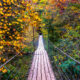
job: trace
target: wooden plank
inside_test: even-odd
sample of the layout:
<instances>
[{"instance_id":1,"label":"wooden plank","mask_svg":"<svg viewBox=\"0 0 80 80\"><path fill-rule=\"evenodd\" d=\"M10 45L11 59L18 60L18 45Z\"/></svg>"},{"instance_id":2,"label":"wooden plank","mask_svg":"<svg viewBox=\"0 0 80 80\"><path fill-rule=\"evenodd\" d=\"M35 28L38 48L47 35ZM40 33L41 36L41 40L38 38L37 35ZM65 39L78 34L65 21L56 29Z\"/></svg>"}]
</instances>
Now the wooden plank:
<instances>
[{"instance_id":1,"label":"wooden plank","mask_svg":"<svg viewBox=\"0 0 80 80\"><path fill-rule=\"evenodd\" d=\"M44 63L44 55L42 54L44 54L42 50L41 53L42 51L41 62L42 69L41 70L42 80L46 80L45 68Z\"/></svg>"},{"instance_id":2,"label":"wooden plank","mask_svg":"<svg viewBox=\"0 0 80 80\"><path fill-rule=\"evenodd\" d=\"M38 57L39 55L38 62L38 69L37 76L37 80L41 80L41 52L39 50L38 54L39 52Z\"/></svg>"},{"instance_id":3,"label":"wooden plank","mask_svg":"<svg viewBox=\"0 0 80 80\"><path fill-rule=\"evenodd\" d=\"M32 80L37 80L36 77L37 79L37 74L38 64L38 60L39 56L38 55L38 50L36 54L35 53L36 57L36 63L34 60L35 64L35 65L33 73Z\"/></svg>"},{"instance_id":4,"label":"wooden plank","mask_svg":"<svg viewBox=\"0 0 80 80\"><path fill-rule=\"evenodd\" d=\"M43 55L44 55L44 64L45 68L46 78L47 80L51 80L49 72L47 63L46 58L45 51Z\"/></svg>"},{"instance_id":5,"label":"wooden plank","mask_svg":"<svg viewBox=\"0 0 80 80\"><path fill-rule=\"evenodd\" d=\"M51 80L56 80L56 79L53 72L50 62L48 56L47 52L45 50L46 55L46 59L48 66L48 67L50 74Z\"/></svg>"},{"instance_id":6,"label":"wooden plank","mask_svg":"<svg viewBox=\"0 0 80 80\"><path fill-rule=\"evenodd\" d=\"M34 55L31 67L28 77L28 80L31 80L32 78L34 68L36 60L36 55ZM33 53L36 54L36 53L37 52Z\"/></svg>"}]
</instances>

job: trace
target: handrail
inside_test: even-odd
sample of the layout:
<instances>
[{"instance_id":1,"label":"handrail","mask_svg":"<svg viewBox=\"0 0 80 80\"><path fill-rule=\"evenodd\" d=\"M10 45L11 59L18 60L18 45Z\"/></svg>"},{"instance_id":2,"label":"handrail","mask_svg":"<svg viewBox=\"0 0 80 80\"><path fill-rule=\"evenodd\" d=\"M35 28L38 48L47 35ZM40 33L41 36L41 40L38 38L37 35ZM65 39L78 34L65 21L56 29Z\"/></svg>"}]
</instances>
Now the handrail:
<instances>
[{"instance_id":1,"label":"handrail","mask_svg":"<svg viewBox=\"0 0 80 80\"><path fill-rule=\"evenodd\" d=\"M73 58L71 56L64 52L60 49L54 45L53 44L54 48L56 48L57 49L65 55L77 63L80 64L80 62Z\"/></svg>"},{"instance_id":2,"label":"handrail","mask_svg":"<svg viewBox=\"0 0 80 80\"><path fill-rule=\"evenodd\" d=\"M19 53L17 54L11 58L10 59L0 66L0 68L1 68L8 63L18 55L19 55Z\"/></svg>"}]
</instances>

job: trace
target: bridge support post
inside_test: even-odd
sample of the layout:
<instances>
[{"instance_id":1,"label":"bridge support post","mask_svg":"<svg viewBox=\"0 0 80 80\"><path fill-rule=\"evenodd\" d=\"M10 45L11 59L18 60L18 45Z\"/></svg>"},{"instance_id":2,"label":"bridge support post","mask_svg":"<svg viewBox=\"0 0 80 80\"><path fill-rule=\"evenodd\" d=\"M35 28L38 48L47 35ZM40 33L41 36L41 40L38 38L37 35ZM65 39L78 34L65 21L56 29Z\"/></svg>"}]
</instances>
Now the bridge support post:
<instances>
[{"instance_id":1,"label":"bridge support post","mask_svg":"<svg viewBox=\"0 0 80 80\"><path fill-rule=\"evenodd\" d=\"M49 52L49 27L47 27L48 31L48 54Z\"/></svg>"},{"instance_id":2,"label":"bridge support post","mask_svg":"<svg viewBox=\"0 0 80 80\"><path fill-rule=\"evenodd\" d=\"M34 26L33 29L33 46L35 52L35 48L34 39Z\"/></svg>"}]
</instances>

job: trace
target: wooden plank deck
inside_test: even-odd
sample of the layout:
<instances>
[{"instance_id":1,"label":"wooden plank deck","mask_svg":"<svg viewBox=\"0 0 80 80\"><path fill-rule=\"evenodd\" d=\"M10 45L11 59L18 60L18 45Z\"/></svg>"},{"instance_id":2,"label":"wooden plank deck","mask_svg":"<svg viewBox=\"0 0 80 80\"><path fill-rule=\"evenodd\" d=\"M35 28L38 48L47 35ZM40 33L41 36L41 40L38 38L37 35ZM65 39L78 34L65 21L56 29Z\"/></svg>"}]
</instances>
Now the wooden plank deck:
<instances>
[{"instance_id":1,"label":"wooden plank deck","mask_svg":"<svg viewBox=\"0 0 80 80\"><path fill-rule=\"evenodd\" d=\"M28 80L56 80L56 78L55 77L52 69L51 66L48 56L48 55L45 49L44 48L43 40L42 36L39 36L38 48L37 49L34 54L34 56L31 67L28 77Z\"/></svg>"}]
</instances>

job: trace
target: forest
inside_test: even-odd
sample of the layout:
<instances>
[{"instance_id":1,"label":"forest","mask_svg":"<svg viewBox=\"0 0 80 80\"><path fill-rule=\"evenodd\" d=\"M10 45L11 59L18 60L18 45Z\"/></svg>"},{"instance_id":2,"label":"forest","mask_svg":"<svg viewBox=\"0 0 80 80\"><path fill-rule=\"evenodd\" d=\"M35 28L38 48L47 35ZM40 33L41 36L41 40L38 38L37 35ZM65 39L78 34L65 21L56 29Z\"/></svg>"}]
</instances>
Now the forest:
<instances>
[{"instance_id":1,"label":"forest","mask_svg":"<svg viewBox=\"0 0 80 80\"><path fill-rule=\"evenodd\" d=\"M38 40L39 34L42 34L43 36L45 48L47 50L49 58L57 80L80 80L80 0L0 0L0 80L26 80L26 77L28 77L28 75L32 60L34 53L38 45Z\"/></svg>"}]
</instances>

